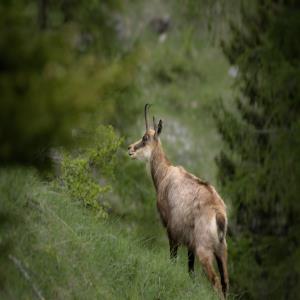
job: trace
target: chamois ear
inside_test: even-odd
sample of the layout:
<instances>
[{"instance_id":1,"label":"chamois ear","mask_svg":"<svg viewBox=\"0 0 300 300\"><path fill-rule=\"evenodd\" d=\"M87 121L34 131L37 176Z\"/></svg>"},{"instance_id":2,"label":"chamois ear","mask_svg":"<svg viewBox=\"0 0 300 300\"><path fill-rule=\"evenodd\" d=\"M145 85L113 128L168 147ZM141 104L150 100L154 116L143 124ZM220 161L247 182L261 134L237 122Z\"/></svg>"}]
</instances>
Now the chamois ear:
<instances>
[{"instance_id":1,"label":"chamois ear","mask_svg":"<svg viewBox=\"0 0 300 300\"><path fill-rule=\"evenodd\" d=\"M163 128L162 124L162 120L160 120L157 127L157 136L159 136L162 130L162 126Z\"/></svg>"},{"instance_id":2,"label":"chamois ear","mask_svg":"<svg viewBox=\"0 0 300 300\"><path fill-rule=\"evenodd\" d=\"M160 134L162 130L162 120L159 121L158 126L156 123L154 115L153 117L153 125L155 133L154 138L157 138Z\"/></svg>"}]
</instances>

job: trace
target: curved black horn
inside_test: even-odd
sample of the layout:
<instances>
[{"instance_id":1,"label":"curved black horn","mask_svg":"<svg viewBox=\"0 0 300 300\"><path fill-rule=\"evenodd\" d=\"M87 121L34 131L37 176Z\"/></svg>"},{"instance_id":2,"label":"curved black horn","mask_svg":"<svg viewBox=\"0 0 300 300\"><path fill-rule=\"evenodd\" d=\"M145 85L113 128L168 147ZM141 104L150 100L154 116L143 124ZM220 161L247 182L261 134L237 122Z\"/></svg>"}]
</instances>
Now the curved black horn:
<instances>
[{"instance_id":1,"label":"curved black horn","mask_svg":"<svg viewBox=\"0 0 300 300\"><path fill-rule=\"evenodd\" d=\"M153 118L153 127L156 133L157 127L156 121L154 115Z\"/></svg>"},{"instance_id":2,"label":"curved black horn","mask_svg":"<svg viewBox=\"0 0 300 300\"><path fill-rule=\"evenodd\" d=\"M147 103L145 106L144 110L145 120L146 131L148 131L149 128L147 115L149 107L150 107L150 104Z\"/></svg>"}]
</instances>

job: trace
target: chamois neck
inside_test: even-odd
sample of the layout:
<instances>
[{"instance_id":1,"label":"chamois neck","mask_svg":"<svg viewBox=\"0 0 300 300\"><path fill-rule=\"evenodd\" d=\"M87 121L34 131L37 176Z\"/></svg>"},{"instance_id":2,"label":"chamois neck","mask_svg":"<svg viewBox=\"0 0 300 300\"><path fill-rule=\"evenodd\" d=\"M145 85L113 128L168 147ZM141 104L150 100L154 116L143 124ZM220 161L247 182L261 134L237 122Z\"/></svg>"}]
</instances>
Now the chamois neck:
<instances>
[{"instance_id":1,"label":"chamois neck","mask_svg":"<svg viewBox=\"0 0 300 300\"><path fill-rule=\"evenodd\" d=\"M167 174L168 169L171 164L169 160L167 158L159 141L158 140L158 144L152 152L150 160L150 164L151 174L156 190L158 189L159 185Z\"/></svg>"}]
</instances>

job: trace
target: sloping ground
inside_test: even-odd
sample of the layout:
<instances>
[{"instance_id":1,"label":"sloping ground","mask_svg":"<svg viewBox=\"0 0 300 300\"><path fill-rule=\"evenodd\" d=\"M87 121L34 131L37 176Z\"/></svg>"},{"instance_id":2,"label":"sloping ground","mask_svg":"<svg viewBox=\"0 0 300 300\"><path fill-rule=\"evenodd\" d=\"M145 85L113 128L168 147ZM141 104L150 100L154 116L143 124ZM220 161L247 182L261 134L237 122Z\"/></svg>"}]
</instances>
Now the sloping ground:
<instances>
[{"instance_id":1,"label":"sloping ground","mask_svg":"<svg viewBox=\"0 0 300 300\"><path fill-rule=\"evenodd\" d=\"M33 299L38 297L48 299L215 299L215 295L202 274L197 274L194 281L189 278L186 268L186 259L181 259L177 264L170 264L168 257L168 249L155 246L150 248L145 246L147 242L140 237L128 232L120 221L112 218L108 221L104 221L97 218L94 212L82 207L80 203L73 202L63 194L50 187L48 183L41 181L34 170L22 169L1 169L0 174L0 188L1 210L7 217L1 216L2 225L1 240L1 247L7 246L6 253L1 259L1 274L6 280L4 287L0 292L0 299Z\"/></svg>"}]
</instances>

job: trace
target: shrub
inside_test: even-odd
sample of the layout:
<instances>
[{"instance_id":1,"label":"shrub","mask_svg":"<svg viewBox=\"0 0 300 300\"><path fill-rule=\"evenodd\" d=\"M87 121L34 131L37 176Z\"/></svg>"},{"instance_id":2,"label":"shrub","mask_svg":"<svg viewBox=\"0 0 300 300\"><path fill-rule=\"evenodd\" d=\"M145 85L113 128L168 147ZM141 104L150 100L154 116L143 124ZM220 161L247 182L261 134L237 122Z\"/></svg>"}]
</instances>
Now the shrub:
<instances>
[{"instance_id":1,"label":"shrub","mask_svg":"<svg viewBox=\"0 0 300 300\"><path fill-rule=\"evenodd\" d=\"M71 153L65 151L63 154L61 173L61 177L64 187L69 195L74 199L80 200L86 207L90 207L97 210L100 217L107 217L104 208L107 205L102 197L112 188L105 180L114 178L114 170L116 163L116 153L122 141L122 139L117 136L111 126L98 126L95 131L85 132L81 132L79 135L80 144L79 148Z\"/></svg>"}]
</instances>

